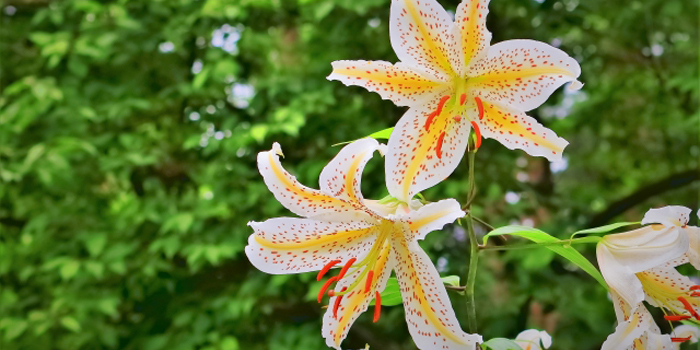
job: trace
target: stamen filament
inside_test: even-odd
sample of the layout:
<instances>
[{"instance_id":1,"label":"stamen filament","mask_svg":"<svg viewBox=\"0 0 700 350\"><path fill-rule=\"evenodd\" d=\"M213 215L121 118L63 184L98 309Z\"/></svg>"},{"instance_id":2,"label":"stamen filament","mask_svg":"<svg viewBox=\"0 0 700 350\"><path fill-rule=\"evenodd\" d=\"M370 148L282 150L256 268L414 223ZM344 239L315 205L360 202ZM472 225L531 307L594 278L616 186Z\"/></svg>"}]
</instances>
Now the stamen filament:
<instances>
[{"instance_id":1,"label":"stamen filament","mask_svg":"<svg viewBox=\"0 0 700 350\"><path fill-rule=\"evenodd\" d=\"M335 265L341 262L340 260L332 260L327 264L320 270L317 276L317 281L320 281L327 272Z\"/></svg>"},{"instance_id":2,"label":"stamen filament","mask_svg":"<svg viewBox=\"0 0 700 350\"><path fill-rule=\"evenodd\" d=\"M379 320L381 312L381 296L379 292L380 291L376 291L376 298L375 305L373 322L375 323Z\"/></svg>"}]
</instances>

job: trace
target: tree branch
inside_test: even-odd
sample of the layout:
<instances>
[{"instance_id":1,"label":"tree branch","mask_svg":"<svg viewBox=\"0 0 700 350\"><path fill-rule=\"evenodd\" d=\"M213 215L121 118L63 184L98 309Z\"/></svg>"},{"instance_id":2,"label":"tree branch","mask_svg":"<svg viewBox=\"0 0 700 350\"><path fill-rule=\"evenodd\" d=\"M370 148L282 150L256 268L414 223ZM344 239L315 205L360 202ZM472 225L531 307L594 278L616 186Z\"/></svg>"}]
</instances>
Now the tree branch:
<instances>
[{"instance_id":1,"label":"tree branch","mask_svg":"<svg viewBox=\"0 0 700 350\"><path fill-rule=\"evenodd\" d=\"M595 215L588 223L586 227L594 227L601 226L608 223L613 218L625 212L640 203L648 199L668 191L686 186L700 179L700 169L693 169L671 175L658 181L647 185L639 189L633 193L617 201L612 203L604 210Z\"/></svg>"}]
</instances>

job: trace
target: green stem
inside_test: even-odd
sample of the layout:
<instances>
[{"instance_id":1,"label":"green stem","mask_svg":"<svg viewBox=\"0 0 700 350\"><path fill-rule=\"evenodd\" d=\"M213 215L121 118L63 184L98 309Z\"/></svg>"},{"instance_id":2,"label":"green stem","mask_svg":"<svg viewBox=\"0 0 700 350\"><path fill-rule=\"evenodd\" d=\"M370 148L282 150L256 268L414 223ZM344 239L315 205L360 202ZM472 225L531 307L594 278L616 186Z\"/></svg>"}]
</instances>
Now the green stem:
<instances>
[{"instance_id":1,"label":"green stem","mask_svg":"<svg viewBox=\"0 0 700 350\"><path fill-rule=\"evenodd\" d=\"M469 235L470 249L470 259L468 269L467 283L465 292L467 299L468 331L471 333L477 333L475 297L476 272L477 268L479 248L476 235L473 228L473 220L471 210L471 203L475 194L474 167L476 150L468 151L469 173L469 189L468 200L465 208L468 213L466 218L467 230Z\"/></svg>"},{"instance_id":2,"label":"green stem","mask_svg":"<svg viewBox=\"0 0 700 350\"><path fill-rule=\"evenodd\" d=\"M513 250L530 249L542 247L562 245L584 244L587 243L595 243L599 242L600 238L598 237L584 237L582 238L552 242L539 243L533 244L527 244L504 246L480 246L479 248L482 250L495 250L499 251L506 250Z\"/></svg>"}]
</instances>

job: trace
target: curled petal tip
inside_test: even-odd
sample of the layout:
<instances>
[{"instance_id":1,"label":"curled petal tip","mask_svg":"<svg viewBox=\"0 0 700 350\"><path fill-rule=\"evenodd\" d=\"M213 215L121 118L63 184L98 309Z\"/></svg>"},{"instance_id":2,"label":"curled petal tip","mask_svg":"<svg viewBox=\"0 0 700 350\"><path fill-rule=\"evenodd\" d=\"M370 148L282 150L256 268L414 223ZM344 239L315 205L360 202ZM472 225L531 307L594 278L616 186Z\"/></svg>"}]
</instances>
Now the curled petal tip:
<instances>
[{"instance_id":1,"label":"curled petal tip","mask_svg":"<svg viewBox=\"0 0 700 350\"><path fill-rule=\"evenodd\" d=\"M281 148L280 144L276 142L274 142L271 151L274 153L280 156L284 157L284 155Z\"/></svg>"},{"instance_id":2,"label":"curled petal tip","mask_svg":"<svg viewBox=\"0 0 700 350\"><path fill-rule=\"evenodd\" d=\"M577 80L573 80L568 86L568 90L571 91L577 91L581 89L584 85L585 84Z\"/></svg>"},{"instance_id":3,"label":"curled petal tip","mask_svg":"<svg viewBox=\"0 0 700 350\"><path fill-rule=\"evenodd\" d=\"M387 150L388 149L386 144L379 144L379 145L377 149L380 154L382 157L386 154Z\"/></svg>"}]
</instances>

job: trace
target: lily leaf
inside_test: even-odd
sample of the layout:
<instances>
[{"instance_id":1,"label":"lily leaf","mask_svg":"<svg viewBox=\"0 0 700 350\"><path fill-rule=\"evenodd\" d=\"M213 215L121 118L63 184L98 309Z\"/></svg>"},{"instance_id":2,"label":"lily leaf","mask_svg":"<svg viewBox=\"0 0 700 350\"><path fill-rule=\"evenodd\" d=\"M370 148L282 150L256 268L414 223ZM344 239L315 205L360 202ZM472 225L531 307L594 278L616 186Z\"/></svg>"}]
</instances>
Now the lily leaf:
<instances>
[{"instance_id":1,"label":"lily leaf","mask_svg":"<svg viewBox=\"0 0 700 350\"><path fill-rule=\"evenodd\" d=\"M389 277L385 290L380 294L381 300L381 306L393 306L397 305L402 304L402 300L401 296L400 289L397 279L394 277ZM375 305L376 299L371 301L370 306Z\"/></svg>"},{"instance_id":2,"label":"lily leaf","mask_svg":"<svg viewBox=\"0 0 700 350\"><path fill-rule=\"evenodd\" d=\"M614 230L621 227L633 225L640 224L640 222L618 222L620 223L615 223L597 227L576 231L572 236L572 237L576 235L583 234L595 234L606 233Z\"/></svg>"},{"instance_id":3,"label":"lily leaf","mask_svg":"<svg viewBox=\"0 0 700 350\"><path fill-rule=\"evenodd\" d=\"M511 225L498 228L490 232L484 236L484 245L486 245L489 237L501 235L512 235L522 237L530 240L536 243L541 244L546 248L562 256L586 272L599 282L603 286L608 290L608 287L600 273L591 262L571 246L561 245L551 245L545 243L555 243L563 241L535 228L516 225Z\"/></svg>"},{"instance_id":4,"label":"lily leaf","mask_svg":"<svg viewBox=\"0 0 700 350\"><path fill-rule=\"evenodd\" d=\"M509 339L501 338L494 338L481 344L482 349L487 350L523 350L518 344L513 341Z\"/></svg>"},{"instance_id":5,"label":"lily leaf","mask_svg":"<svg viewBox=\"0 0 700 350\"><path fill-rule=\"evenodd\" d=\"M366 136L365 138L367 137L377 139L389 139L390 136L393 131L394 127L392 127L382 130L381 130ZM359 140L359 139L355 140L338 143L331 146L334 147L344 145Z\"/></svg>"}]
</instances>

